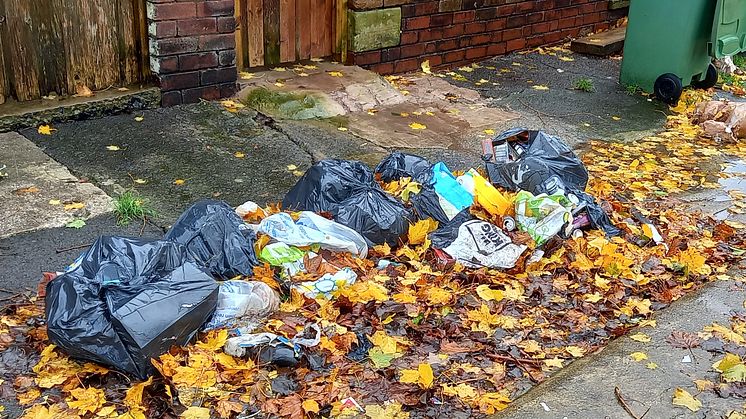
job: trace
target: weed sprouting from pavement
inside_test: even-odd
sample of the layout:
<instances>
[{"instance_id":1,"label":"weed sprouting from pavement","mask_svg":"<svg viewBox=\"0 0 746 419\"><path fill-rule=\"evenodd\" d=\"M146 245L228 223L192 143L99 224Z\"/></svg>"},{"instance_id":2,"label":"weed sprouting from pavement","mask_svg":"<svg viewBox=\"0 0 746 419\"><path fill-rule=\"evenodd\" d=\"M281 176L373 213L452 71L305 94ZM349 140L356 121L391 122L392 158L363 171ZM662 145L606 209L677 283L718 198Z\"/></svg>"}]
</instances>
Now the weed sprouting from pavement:
<instances>
[{"instance_id":1,"label":"weed sprouting from pavement","mask_svg":"<svg viewBox=\"0 0 746 419\"><path fill-rule=\"evenodd\" d=\"M155 215L155 211L151 208L148 200L140 196L139 192L132 190L127 190L114 200L114 209L117 219L118 225L126 225L135 220L144 220Z\"/></svg>"},{"instance_id":2,"label":"weed sprouting from pavement","mask_svg":"<svg viewBox=\"0 0 746 419\"><path fill-rule=\"evenodd\" d=\"M628 84L626 85L625 86L625 90L627 94L628 95L633 96L641 92L643 90L636 84Z\"/></svg>"},{"instance_id":3,"label":"weed sprouting from pavement","mask_svg":"<svg viewBox=\"0 0 746 419\"><path fill-rule=\"evenodd\" d=\"M573 86L574 90L579 90L585 92L592 92L595 90L594 85L592 80L588 78L581 78L577 80L576 80Z\"/></svg>"}]
</instances>

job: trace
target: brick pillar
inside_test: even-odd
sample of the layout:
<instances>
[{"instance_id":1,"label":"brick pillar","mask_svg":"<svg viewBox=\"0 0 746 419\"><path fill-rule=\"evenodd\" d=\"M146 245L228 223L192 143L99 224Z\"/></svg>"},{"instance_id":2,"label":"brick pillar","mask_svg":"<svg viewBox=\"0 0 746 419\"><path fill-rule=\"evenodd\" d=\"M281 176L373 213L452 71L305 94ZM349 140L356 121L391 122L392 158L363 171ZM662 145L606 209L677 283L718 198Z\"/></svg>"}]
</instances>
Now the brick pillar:
<instances>
[{"instance_id":1,"label":"brick pillar","mask_svg":"<svg viewBox=\"0 0 746 419\"><path fill-rule=\"evenodd\" d=\"M232 96L236 91L237 75L235 49L235 35L234 0L147 0L151 69L158 79L162 93L162 106L168 106L197 102L201 99L212 100Z\"/></svg>"}]
</instances>

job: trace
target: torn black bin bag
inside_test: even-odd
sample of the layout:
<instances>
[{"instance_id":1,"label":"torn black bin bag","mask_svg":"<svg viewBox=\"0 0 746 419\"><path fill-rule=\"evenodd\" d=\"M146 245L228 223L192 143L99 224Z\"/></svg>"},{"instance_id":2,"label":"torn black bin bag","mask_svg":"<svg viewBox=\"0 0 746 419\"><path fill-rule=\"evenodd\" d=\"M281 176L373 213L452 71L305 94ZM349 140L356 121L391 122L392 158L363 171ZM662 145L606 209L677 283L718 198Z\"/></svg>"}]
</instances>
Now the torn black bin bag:
<instances>
[{"instance_id":1,"label":"torn black bin bag","mask_svg":"<svg viewBox=\"0 0 746 419\"><path fill-rule=\"evenodd\" d=\"M335 221L353 229L362 235L370 245L387 243L391 246L397 246L400 237L407 234L410 222L414 219L412 215L402 203L378 188L372 187L366 190L362 190L343 201L334 214Z\"/></svg>"},{"instance_id":2,"label":"torn black bin bag","mask_svg":"<svg viewBox=\"0 0 746 419\"><path fill-rule=\"evenodd\" d=\"M47 283L45 302L48 335L51 341L75 358L95 361L145 379L154 372L150 359L166 353L172 345L185 345L212 315L217 305L218 286L207 270L192 261L185 247L173 242L102 236L76 262L73 269Z\"/></svg>"},{"instance_id":3,"label":"torn black bin bag","mask_svg":"<svg viewBox=\"0 0 746 419\"><path fill-rule=\"evenodd\" d=\"M335 159L329 159L320 161L307 170L292 189L285 196L282 203L283 208L287 210L305 210L317 212L335 212L340 203L348 198L354 193L362 189L366 189L375 184L373 174L369 168L361 162Z\"/></svg>"},{"instance_id":4,"label":"torn black bin bag","mask_svg":"<svg viewBox=\"0 0 746 419\"><path fill-rule=\"evenodd\" d=\"M539 131L530 131L522 128L518 128L501 133L491 143L498 146L505 143L516 151L516 160L503 163L487 162L487 171L491 182L496 185L511 190L525 190L537 195L543 193L551 194L559 189L566 190L584 190L589 178L587 170L581 161L570 148L567 144L558 138Z\"/></svg>"},{"instance_id":5,"label":"torn black bin bag","mask_svg":"<svg viewBox=\"0 0 746 419\"><path fill-rule=\"evenodd\" d=\"M403 153L397 151L392 153L381 161L377 166L375 170L375 174L380 174L381 178L384 182L389 182L398 180L404 177L408 177L414 180L420 181L420 176L424 174L427 176L427 172L431 171L431 164L425 159L419 156Z\"/></svg>"},{"instance_id":6,"label":"torn black bin bag","mask_svg":"<svg viewBox=\"0 0 746 419\"><path fill-rule=\"evenodd\" d=\"M431 244L434 249L442 249L450 246L455 241L458 236L460 226L466 222L475 219L475 218L470 212L468 207L460 212L451 220L441 224L438 229L429 234L429 239L431 240Z\"/></svg>"},{"instance_id":7,"label":"torn black bin bag","mask_svg":"<svg viewBox=\"0 0 746 419\"><path fill-rule=\"evenodd\" d=\"M585 208L593 228L602 230L609 236L618 236L622 234L621 230L615 226L614 226L609 217L606 213L590 194L580 191L572 191L573 194L578 197L578 199L586 204Z\"/></svg>"},{"instance_id":8,"label":"torn black bin bag","mask_svg":"<svg viewBox=\"0 0 746 419\"><path fill-rule=\"evenodd\" d=\"M245 225L243 221L228 204L222 201L210 200L203 200L194 204L183 213L165 236L165 240L173 241L184 245L197 263L207 268L214 277L225 280L234 278L241 275L249 276L253 275L253 267L259 265L254 248L256 236L253 230Z\"/></svg>"},{"instance_id":9,"label":"torn black bin bag","mask_svg":"<svg viewBox=\"0 0 746 419\"><path fill-rule=\"evenodd\" d=\"M306 210L317 212L330 212L333 216L334 220L360 233L372 245L387 243L392 246L396 246L400 237L406 233L412 216L400 201L384 192L374 180L373 174L367 166L357 161L335 160L323 160L311 167L285 197L283 201L283 209Z\"/></svg>"}]
</instances>

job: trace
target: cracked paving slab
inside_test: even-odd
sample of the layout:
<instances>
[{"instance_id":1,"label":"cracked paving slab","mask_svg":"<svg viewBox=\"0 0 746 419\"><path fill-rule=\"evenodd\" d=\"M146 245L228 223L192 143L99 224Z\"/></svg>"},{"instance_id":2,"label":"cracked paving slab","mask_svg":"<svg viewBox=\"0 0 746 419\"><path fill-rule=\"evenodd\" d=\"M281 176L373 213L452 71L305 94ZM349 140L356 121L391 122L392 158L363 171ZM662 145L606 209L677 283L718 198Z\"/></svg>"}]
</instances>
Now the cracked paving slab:
<instances>
[{"instance_id":1,"label":"cracked paving slab","mask_svg":"<svg viewBox=\"0 0 746 419\"><path fill-rule=\"evenodd\" d=\"M65 167L44 153L30 141L16 133L0 133L0 166L8 166L2 171L8 175L0 178L0 213L4 214L0 221L0 238L31 231L62 226L76 218L85 218L98 216L113 211L112 199L96 186L78 179ZM78 203L85 205L81 208L65 208L65 204Z\"/></svg>"}]
</instances>

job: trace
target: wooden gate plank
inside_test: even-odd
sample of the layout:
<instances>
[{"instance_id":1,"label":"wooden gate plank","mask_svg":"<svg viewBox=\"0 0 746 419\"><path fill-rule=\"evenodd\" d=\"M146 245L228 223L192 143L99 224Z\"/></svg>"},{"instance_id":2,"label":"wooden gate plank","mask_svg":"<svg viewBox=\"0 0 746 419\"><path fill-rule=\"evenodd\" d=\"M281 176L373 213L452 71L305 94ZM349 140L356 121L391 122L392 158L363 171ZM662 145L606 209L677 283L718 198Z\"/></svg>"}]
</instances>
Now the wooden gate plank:
<instances>
[{"instance_id":1,"label":"wooden gate plank","mask_svg":"<svg viewBox=\"0 0 746 419\"><path fill-rule=\"evenodd\" d=\"M249 62L252 67L264 65L264 35L263 0L249 0L248 28Z\"/></svg>"},{"instance_id":2,"label":"wooden gate plank","mask_svg":"<svg viewBox=\"0 0 746 419\"><path fill-rule=\"evenodd\" d=\"M248 7L247 0L235 0L235 16L238 27L236 34L236 64L240 72L249 66L248 55Z\"/></svg>"},{"instance_id":3,"label":"wooden gate plank","mask_svg":"<svg viewBox=\"0 0 746 419\"><path fill-rule=\"evenodd\" d=\"M8 44L1 41L4 39L8 39L4 33L7 26L4 22L0 24L0 104L3 104L10 95L10 93L6 68L6 62L4 58L4 44ZM5 5L4 2L0 4L0 16L5 16Z\"/></svg>"},{"instance_id":4,"label":"wooden gate plank","mask_svg":"<svg viewBox=\"0 0 746 419\"><path fill-rule=\"evenodd\" d=\"M133 0L133 11L135 18L135 31L134 54L138 57L140 69L138 82L143 83L147 81L151 78L151 74L149 58L149 39L147 17L147 9L146 0Z\"/></svg>"},{"instance_id":5,"label":"wooden gate plank","mask_svg":"<svg viewBox=\"0 0 746 419\"><path fill-rule=\"evenodd\" d=\"M30 28L26 21L31 22L31 3L27 0L5 0L6 6L6 28L3 44L7 43L6 55L10 61L8 77L16 98L20 101L25 101L40 98L40 93L38 83L39 78L35 47L36 43L32 38Z\"/></svg>"},{"instance_id":6,"label":"wooden gate plank","mask_svg":"<svg viewBox=\"0 0 746 419\"><path fill-rule=\"evenodd\" d=\"M296 20L296 4L295 0L280 0L280 59L282 63L292 62L296 60L295 48L296 30L295 24Z\"/></svg>"},{"instance_id":7,"label":"wooden gate plank","mask_svg":"<svg viewBox=\"0 0 746 419\"><path fill-rule=\"evenodd\" d=\"M323 0L323 26L317 29L322 33L321 44L321 57L328 57L332 55L332 49L333 17L333 0Z\"/></svg>"},{"instance_id":8,"label":"wooden gate plank","mask_svg":"<svg viewBox=\"0 0 746 419\"><path fill-rule=\"evenodd\" d=\"M297 0L296 12L297 52L296 56L300 60L306 60L311 58L311 0Z\"/></svg>"},{"instance_id":9,"label":"wooden gate plank","mask_svg":"<svg viewBox=\"0 0 746 419\"><path fill-rule=\"evenodd\" d=\"M280 62L280 0L264 0L264 37L265 59L265 66L277 66Z\"/></svg>"},{"instance_id":10,"label":"wooden gate plank","mask_svg":"<svg viewBox=\"0 0 746 419\"><path fill-rule=\"evenodd\" d=\"M334 43L333 52L338 60L343 63L347 63L347 36L348 28L347 13L348 7L347 0L335 0L335 23L333 31L334 37Z\"/></svg>"},{"instance_id":11,"label":"wooden gate plank","mask_svg":"<svg viewBox=\"0 0 746 419\"><path fill-rule=\"evenodd\" d=\"M323 56L322 50L324 17L324 9L323 11L324 0L312 0L312 3L317 3L310 9L311 19L309 31L311 36L310 47L310 53L311 57L316 58Z\"/></svg>"}]
</instances>

